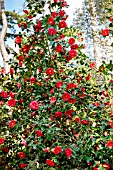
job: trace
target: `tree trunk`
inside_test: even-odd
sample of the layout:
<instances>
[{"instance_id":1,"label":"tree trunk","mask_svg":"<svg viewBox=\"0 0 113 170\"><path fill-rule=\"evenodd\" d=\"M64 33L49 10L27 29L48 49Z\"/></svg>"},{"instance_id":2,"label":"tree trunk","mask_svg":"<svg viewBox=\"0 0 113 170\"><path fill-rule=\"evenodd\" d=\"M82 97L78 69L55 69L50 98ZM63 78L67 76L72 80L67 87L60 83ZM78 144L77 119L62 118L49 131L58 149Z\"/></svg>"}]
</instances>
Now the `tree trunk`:
<instances>
[{"instance_id":1,"label":"tree trunk","mask_svg":"<svg viewBox=\"0 0 113 170\"><path fill-rule=\"evenodd\" d=\"M95 0L89 0L90 11L92 26L92 33L94 48L94 58L95 56L96 64L97 68L99 68L99 65L100 67L102 61L101 60L100 46L99 48L100 44L100 42L99 35L98 26L97 15L95 5Z\"/></svg>"},{"instance_id":2,"label":"tree trunk","mask_svg":"<svg viewBox=\"0 0 113 170\"><path fill-rule=\"evenodd\" d=\"M0 4L2 16L2 24L3 22L2 30L0 34L0 47L1 53L3 58L4 68L7 74L8 70L9 72L8 61L8 53L7 53L5 44L4 40L7 30L7 21L6 17L4 4L4 0L0 0Z\"/></svg>"}]
</instances>

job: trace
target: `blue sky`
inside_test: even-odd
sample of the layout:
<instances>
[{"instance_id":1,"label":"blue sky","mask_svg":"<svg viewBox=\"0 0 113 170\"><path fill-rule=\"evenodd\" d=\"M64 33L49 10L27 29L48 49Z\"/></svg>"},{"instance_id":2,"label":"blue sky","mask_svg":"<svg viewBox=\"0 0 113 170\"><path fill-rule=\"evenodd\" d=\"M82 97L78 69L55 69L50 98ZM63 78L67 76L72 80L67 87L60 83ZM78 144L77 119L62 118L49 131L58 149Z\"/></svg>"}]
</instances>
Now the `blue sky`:
<instances>
[{"instance_id":1,"label":"blue sky","mask_svg":"<svg viewBox=\"0 0 113 170\"><path fill-rule=\"evenodd\" d=\"M5 9L8 10L13 11L14 10L18 12L20 12L22 9L22 5L24 1L25 0L5 0Z\"/></svg>"}]
</instances>

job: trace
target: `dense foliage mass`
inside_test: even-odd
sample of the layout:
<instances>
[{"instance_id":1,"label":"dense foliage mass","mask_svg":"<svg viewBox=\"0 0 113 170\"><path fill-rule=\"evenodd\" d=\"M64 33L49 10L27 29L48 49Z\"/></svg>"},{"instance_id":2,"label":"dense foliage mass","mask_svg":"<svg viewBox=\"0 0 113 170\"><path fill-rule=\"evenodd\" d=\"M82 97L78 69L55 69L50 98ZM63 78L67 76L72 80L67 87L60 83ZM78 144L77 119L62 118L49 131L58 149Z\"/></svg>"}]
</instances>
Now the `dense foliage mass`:
<instances>
[{"instance_id":1,"label":"dense foliage mass","mask_svg":"<svg viewBox=\"0 0 113 170\"><path fill-rule=\"evenodd\" d=\"M15 38L15 43L19 45L19 49L20 53L11 61L10 74L5 76L3 68L1 71L1 79L3 86L0 96L0 104L2 108L1 121L1 134L0 141L1 163L2 169L6 169L15 170L24 169L28 170L33 169L54 169L69 170L75 168L99 170L97 169L105 169L109 170L113 168L113 134L113 119L112 121L113 114L112 110L113 104L112 100L113 92L113 79L111 74L112 68L112 63L105 65L105 62L98 70L96 67L95 61L90 61L82 51L85 47L82 43L83 38L81 32L73 28L69 28L66 23L67 15L64 8L68 7L66 2L62 0L54 0L52 4L50 1L42 1L38 2L27 0L27 5L24 11L26 18L17 24L22 28L23 33ZM108 30L103 30L104 37L109 35ZM45 11L46 8L50 10Z\"/></svg>"}]
</instances>

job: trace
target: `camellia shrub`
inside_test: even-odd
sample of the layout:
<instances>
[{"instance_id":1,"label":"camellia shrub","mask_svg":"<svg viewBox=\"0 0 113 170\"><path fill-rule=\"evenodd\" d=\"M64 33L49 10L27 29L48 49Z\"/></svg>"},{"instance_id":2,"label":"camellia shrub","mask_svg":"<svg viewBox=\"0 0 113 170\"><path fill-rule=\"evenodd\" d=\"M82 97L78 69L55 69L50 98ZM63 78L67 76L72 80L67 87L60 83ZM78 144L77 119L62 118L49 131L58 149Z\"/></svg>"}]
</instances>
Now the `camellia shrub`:
<instances>
[{"instance_id":1,"label":"camellia shrub","mask_svg":"<svg viewBox=\"0 0 113 170\"><path fill-rule=\"evenodd\" d=\"M10 63L11 65L9 74L5 76L3 68L1 71L1 77L2 87L0 95L0 104L2 111L0 119L1 119L0 156L2 170L16 170L23 169L27 170L44 169L64 170L79 169L87 169L100 170L104 169L109 170L113 169L113 103L112 99L113 95L113 90L112 63L106 66L105 63L98 69L96 67L95 61L90 61L82 51L86 47L82 43L83 38L81 32L67 25L66 20L68 16L65 11L68 6L66 2L62 0L55 0L52 2L43 0L39 2L26 0L27 4L24 10L26 17L24 20L20 21L18 25L22 30L24 32L15 38L15 42L19 47L19 53ZM102 80L98 79L97 77L102 78Z\"/></svg>"}]
</instances>

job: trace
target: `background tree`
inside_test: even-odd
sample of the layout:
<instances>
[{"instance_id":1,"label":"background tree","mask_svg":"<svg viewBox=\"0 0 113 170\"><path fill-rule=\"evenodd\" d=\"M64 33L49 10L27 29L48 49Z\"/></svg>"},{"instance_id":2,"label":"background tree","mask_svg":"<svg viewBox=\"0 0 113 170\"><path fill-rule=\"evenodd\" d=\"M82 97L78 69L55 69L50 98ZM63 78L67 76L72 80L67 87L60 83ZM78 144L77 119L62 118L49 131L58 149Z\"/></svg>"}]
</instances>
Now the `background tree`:
<instances>
[{"instance_id":1,"label":"background tree","mask_svg":"<svg viewBox=\"0 0 113 170\"><path fill-rule=\"evenodd\" d=\"M76 28L81 27L82 24L82 29L85 34L86 50L86 55L87 53L90 57L90 58L94 59L94 54L93 52L94 48L94 44L93 37L97 37L98 41L97 43L99 48L99 54L101 62L103 60L107 62L108 62L111 60L113 60L112 54L113 50L111 46L112 38L112 34L111 36L107 38L103 38L103 37L101 34L101 30L104 28L108 27L107 23L110 21L108 20L112 14L112 3L111 1L107 2L103 0L97 1L99 2L95 1L97 0L93 1L94 6L95 4L95 8L91 8L91 5L92 3L89 3L89 0L84 0L83 3L83 5L81 9L76 11L75 9L75 17L73 23L75 27ZM93 16L91 21L91 9L94 10L94 9L96 10L92 12L95 13L94 17ZM94 29L99 33L93 36L93 27L94 27ZM92 27L92 21L95 19L95 23L94 21L93 23L97 24ZM109 6L109 9L107 10L106 11L106 7ZM106 19L106 15L108 14L108 19ZM111 23L110 26L112 26L112 22L109 23ZM109 11L109 15L108 13ZM94 18L95 16L96 18ZM109 29L111 29L110 27Z\"/></svg>"}]
</instances>

